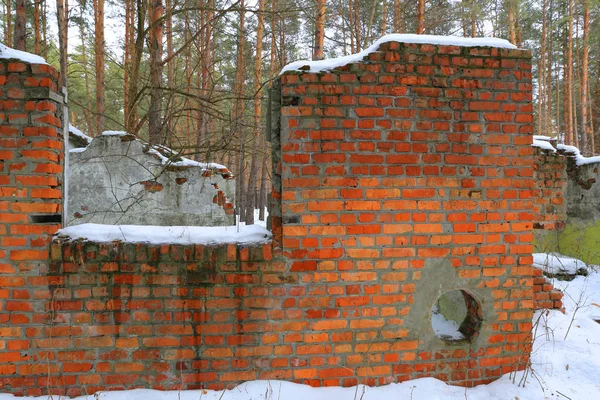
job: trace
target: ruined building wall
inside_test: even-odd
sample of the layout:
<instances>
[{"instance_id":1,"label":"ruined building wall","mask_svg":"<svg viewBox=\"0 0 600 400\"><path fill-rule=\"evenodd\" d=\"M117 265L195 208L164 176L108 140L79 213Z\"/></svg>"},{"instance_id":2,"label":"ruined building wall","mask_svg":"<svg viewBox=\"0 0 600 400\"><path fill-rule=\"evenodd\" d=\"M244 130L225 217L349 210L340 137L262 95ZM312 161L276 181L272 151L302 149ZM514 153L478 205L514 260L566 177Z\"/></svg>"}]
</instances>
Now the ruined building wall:
<instances>
[{"instance_id":1,"label":"ruined building wall","mask_svg":"<svg viewBox=\"0 0 600 400\"><path fill-rule=\"evenodd\" d=\"M467 386L490 381L507 372L525 368L529 359L534 283L532 263L533 187L530 53L519 50L388 43L359 63L320 73L286 72L276 84L272 98L271 135L274 148L273 242L250 245L192 246L78 242L59 238L52 244L49 262L47 241L59 224L35 225L28 219L31 212L60 212L60 142L54 101L31 102L6 82L25 86L43 72L54 86L57 74L46 67L4 65L0 77L17 67L20 76L1 80L2 105L17 101L16 111L1 110L3 120L15 122L0 128L7 140L21 140L18 146L2 141L2 199L1 241L14 244L0 249L0 320L0 389L17 394L67 393L73 395L99 390L139 387L170 388L229 387L248 379L282 379L314 385L377 385L428 376ZM434 335L431 324L432 311L441 295L455 289L465 294L467 340L449 342ZM8 174L12 164L24 163L20 173ZM18 204L35 204L30 212Z\"/></svg>"},{"instance_id":2,"label":"ruined building wall","mask_svg":"<svg viewBox=\"0 0 600 400\"><path fill-rule=\"evenodd\" d=\"M93 139L87 147L70 151L68 174L69 187L67 225L90 223L117 225L202 226L230 226L235 224L233 201L235 197L235 181L230 171L222 165L210 163L201 163L179 157L168 148L149 145L124 132L108 132Z\"/></svg>"}]
</instances>

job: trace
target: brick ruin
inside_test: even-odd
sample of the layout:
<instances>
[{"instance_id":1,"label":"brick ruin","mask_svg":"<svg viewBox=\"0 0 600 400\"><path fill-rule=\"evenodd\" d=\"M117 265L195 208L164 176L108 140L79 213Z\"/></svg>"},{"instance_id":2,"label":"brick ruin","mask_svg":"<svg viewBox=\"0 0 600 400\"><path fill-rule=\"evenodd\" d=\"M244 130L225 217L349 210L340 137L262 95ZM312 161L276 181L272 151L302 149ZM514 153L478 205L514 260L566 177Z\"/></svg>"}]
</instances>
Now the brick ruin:
<instances>
[{"instance_id":1,"label":"brick ruin","mask_svg":"<svg viewBox=\"0 0 600 400\"><path fill-rule=\"evenodd\" d=\"M47 66L0 59L0 369L0 390L16 394L39 395L46 393L77 395L103 390L143 387L161 389L226 388L251 379L283 379L315 386L368 384L377 385L431 376L453 384L471 386L491 381L508 372L527 368L531 346L532 313L541 303L534 293L539 282L531 265L535 199L533 162L530 52L522 50L388 42L359 62L321 73L285 72L275 84L270 101L270 133L273 149L272 242L253 245L160 245L53 240L51 235L60 227L53 215L61 212L62 150L61 105L56 72ZM432 326L433 311L450 292L464 300L460 340L436 336Z\"/></svg>"}]
</instances>

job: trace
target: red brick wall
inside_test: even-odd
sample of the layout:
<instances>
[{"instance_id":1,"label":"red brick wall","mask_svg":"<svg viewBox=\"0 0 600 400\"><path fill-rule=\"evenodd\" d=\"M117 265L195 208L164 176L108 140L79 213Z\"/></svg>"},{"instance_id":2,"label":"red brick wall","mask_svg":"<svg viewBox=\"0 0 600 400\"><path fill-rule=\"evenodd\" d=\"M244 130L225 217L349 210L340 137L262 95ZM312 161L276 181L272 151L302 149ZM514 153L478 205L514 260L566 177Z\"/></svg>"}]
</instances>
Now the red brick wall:
<instances>
[{"instance_id":1,"label":"red brick wall","mask_svg":"<svg viewBox=\"0 0 600 400\"><path fill-rule=\"evenodd\" d=\"M529 358L533 301L532 238L533 181L530 53L523 51L390 43L361 63L324 73L285 73L275 87L273 112L274 175L273 246L245 247L160 246L55 242L52 246L51 263L45 263L48 249L15 257L39 257L35 265L3 253L4 296L0 316L13 322L0 330L0 389L19 394L64 393L79 394L101 389L140 387L168 388L225 387L250 379L282 379L318 385L382 384L428 376L467 386L490 381L507 372L526 367ZM439 295L450 290L465 290L480 304L483 324L471 341L449 345L434 335L430 325L431 309ZM35 233L25 237L33 246Z\"/></svg>"},{"instance_id":2,"label":"red brick wall","mask_svg":"<svg viewBox=\"0 0 600 400\"><path fill-rule=\"evenodd\" d=\"M365 332L351 332L344 351L353 354L359 346L375 346L383 352L375 354L378 375L401 379L406 377L435 376L448 381L473 384L526 365L530 340L533 272L531 265L533 192L530 55L525 51L387 43L360 63L321 73L285 73L281 80L281 202L282 248L284 256L291 260L290 269L318 295L317 304L334 305L342 312L327 324L332 333L360 326ZM450 264L459 280L447 283L447 289L485 289L479 298L493 299L493 309L484 312L484 329L477 343L461 355L427 340L432 332L417 330L407 323L420 292L430 285L445 286L427 266L441 260ZM408 346L402 350L378 336L389 323L397 327L388 337L401 337ZM466 375L460 364L467 361L470 370ZM428 307L435 299L430 299L417 307Z\"/></svg>"},{"instance_id":3,"label":"red brick wall","mask_svg":"<svg viewBox=\"0 0 600 400\"><path fill-rule=\"evenodd\" d=\"M21 381L35 370L42 371L44 360L38 358L35 344L30 335L32 329L45 323L46 315L39 300L46 298L48 280L46 276L50 241L61 224L55 223L37 224L31 217L37 214L56 214L62 211L61 179L63 142L60 115L62 98L57 92L57 72L45 65L30 65L22 62L0 59L0 390L22 392Z\"/></svg>"},{"instance_id":4,"label":"red brick wall","mask_svg":"<svg viewBox=\"0 0 600 400\"><path fill-rule=\"evenodd\" d=\"M534 191L535 196L534 205L534 229L550 231L563 228L567 219L567 202L565 198L567 186L567 157L561 154L557 154L546 151L539 148L534 148L534 180L535 184Z\"/></svg>"}]
</instances>

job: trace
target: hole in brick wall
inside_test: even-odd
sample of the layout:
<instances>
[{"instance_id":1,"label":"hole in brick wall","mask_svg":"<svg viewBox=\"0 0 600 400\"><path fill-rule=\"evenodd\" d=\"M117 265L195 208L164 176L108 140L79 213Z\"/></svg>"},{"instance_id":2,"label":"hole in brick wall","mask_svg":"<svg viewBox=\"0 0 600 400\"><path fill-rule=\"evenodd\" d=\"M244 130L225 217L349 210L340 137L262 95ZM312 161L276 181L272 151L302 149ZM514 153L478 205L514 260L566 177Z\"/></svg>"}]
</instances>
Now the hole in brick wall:
<instances>
[{"instance_id":1,"label":"hole in brick wall","mask_svg":"<svg viewBox=\"0 0 600 400\"><path fill-rule=\"evenodd\" d=\"M437 337L447 342L471 341L477 334L481 326L482 318L482 312L480 304L470 294L463 290L452 290L443 294L437 299L432 308L431 322L433 330Z\"/></svg>"},{"instance_id":2,"label":"hole in brick wall","mask_svg":"<svg viewBox=\"0 0 600 400\"><path fill-rule=\"evenodd\" d=\"M32 214L34 215L30 215L30 221L35 224L56 223L61 223L62 221L62 214Z\"/></svg>"}]
</instances>

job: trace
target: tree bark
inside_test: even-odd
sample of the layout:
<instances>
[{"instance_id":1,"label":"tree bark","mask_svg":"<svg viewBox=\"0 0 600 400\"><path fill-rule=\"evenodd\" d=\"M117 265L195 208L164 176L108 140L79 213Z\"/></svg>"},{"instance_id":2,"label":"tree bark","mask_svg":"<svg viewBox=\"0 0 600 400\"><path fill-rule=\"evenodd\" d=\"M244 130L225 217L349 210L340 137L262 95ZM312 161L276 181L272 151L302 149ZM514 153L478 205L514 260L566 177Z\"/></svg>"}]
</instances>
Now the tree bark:
<instances>
[{"instance_id":1,"label":"tree bark","mask_svg":"<svg viewBox=\"0 0 600 400\"><path fill-rule=\"evenodd\" d=\"M94 28L95 36L95 62L96 84L96 133L100 134L104 131L105 125L105 118L104 114L105 110L105 82L104 75L105 63L104 56L105 52L104 35L104 0L94 0L94 16L95 24Z\"/></svg>"},{"instance_id":2,"label":"tree bark","mask_svg":"<svg viewBox=\"0 0 600 400\"><path fill-rule=\"evenodd\" d=\"M41 20L40 15L40 1L34 1L34 22L33 20L34 27L34 53L40 56L41 52L41 35L40 24Z\"/></svg>"},{"instance_id":3,"label":"tree bark","mask_svg":"<svg viewBox=\"0 0 600 400\"><path fill-rule=\"evenodd\" d=\"M254 131L248 181L246 193L247 193L246 210L246 224L254 224L254 211L257 201L257 184L257 150L262 137L261 132L263 132L261 121L261 106L262 68L262 45L264 30L264 18L265 0L259 0L257 13L258 23L256 33L256 51L254 63L254 97L253 101L254 115Z\"/></svg>"},{"instance_id":4,"label":"tree bark","mask_svg":"<svg viewBox=\"0 0 600 400\"><path fill-rule=\"evenodd\" d=\"M93 137L97 136L97 132L90 116L92 112L89 78L88 67L88 61L87 54L88 50L86 46L85 21L84 14L86 1L79 0L80 13L79 24L79 29L82 46L81 56L82 58L85 92L86 107L83 111L84 116L87 128L88 134Z\"/></svg>"},{"instance_id":5,"label":"tree bark","mask_svg":"<svg viewBox=\"0 0 600 400\"><path fill-rule=\"evenodd\" d=\"M16 13L14 31L14 37L13 48L19 50L26 51L26 22L27 10L26 12L27 0L16 0Z\"/></svg>"},{"instance_id":6,"label":"tree bark","mask_svg":"<svg viewBox=\"0 0 600 400\"><path fill-rule=\"evenodd\" d=\"M543 0L542 15L541 47L538 66L539 75L538 80L538 109L537 130L539 134L546 135L547 133L545 129L545 118L544 114L545 108L545 78L544 80L545 72L546 42L546 38L547 34L546 29L546 16L547 0Z\"/></svg>"},{"instance_id":7,"label":"tree bark","mask_svg":"<svg viewBox=\"0 0 600 400\"><path fill-rule=\"evenodd\" d=\"M6 0L5 28L4 31L4 39L5 43L9 46L11 45L13 41L12 36L12 0Z\"/></svg>"},{"instance_id":8,"label":"tree bark","mask_svg":"<svg viewBox=\"0 0 600 400\"><path fill-rule=\"evenodd\" d=\"M349 22L349 30L348 28L350 39L350 53L353 54L357 52L355 44L354 27L355 22L354 13L353 2L352 0L348 0L349 14L348 20Z\"/></svg>"},{"instance_id":9,"label":"tree bark","mask_svg":"<svg viewBox=\"0 0 600 400\"><path fill-rule=\"evenodd\" d=\"M162 95L161 91L163 66L162 58L163 50L163 23L164 9L162 0L151 0L149 11L150 21L149 54L150 76L150 103L148 113L149 141L152 144L164 144L165 140L163 136L162 117Z\"/></svg>"},{"instance_id":10,"label":"tree bark","mask_svg":"<svg viewBox=\"0 0 600 400\"><path fill-rule=\"evenodd\" d=\"M46 60L48 57L47 52L48 48L47 35L47 1L45 0L41 0L42 6L43 4L42 11L42 47L41 54Z\"/></svg>"},{"instance_id":11,"label":"tree bark","mask_svg":"<svg viewBox=\"0 0 600 400\"><path fill-rule=\"evenodd\" d=\"M394 0L394 16L393 25L394 33L401 33L402 31L402 4L401 0Z\"/></svg>"},{"instance_id":12,"label":"tree bark","mask_svg":"<svg viewBox=\"0 0 600 400\"><path fill-rule=\"evenodd\" d=\"M205 13L206 17L202 27L205 31L203 36L201 57L202 55L201 68L201 98L207 100L210 98L211 79L212 49L212 21L214 14L213 10L214 6L214 0L209 0L207 4L207 9ZM197 151L200 151L203 147L210 151L210 119L208 114L202 105L198 104L200 111L198 134L196 138L196 143ZM206 157L208 162L208 157Z\"/></svg>"},{"instance_id":13,"label":"tree bark","mask_svg":"<svg viewBox=\"0 0 600 400\"><path fill-rule=\"evenodd\" d=\"M584 154L590 150L588 144L591 135L589 130L588 121L588 90L589 46L588 42L589 38L590 20L590 0L583 0L584 13L583 18L583 43L582 48L581 79L581 107L582 129L581 137L582 151Z\"/></svg>"},{"instance_id":14,"label":"tree bark","mask_svg":"<svg viewBox=\"0 0 600 400\"><path fill-rule=\"evenodd\" d=\"M125 122L126 132L133 134L137 134L139 129L138 124L137 106L139 93L138 92L140 66L143 53L144 42L146 37L145 30L145 19L148 8L148 4L146 0L136 0L137 24L134 46L132 50L129 85L126 105L128 118ZM136 16L134 12L131 17L133 22Z\"/></svg>"},{"instance_id":15,"label":"tree bark","mask_svg":"<svg viewBox=\"0 0 600 400\"><path fill-rule=\"evenodd\" d=\"M66 0L57 0L57 18L59 30L59 47L60 69L60 79L59 83L61 87L67 87L67 68L68 46L68 7L66 7Z\"/></svg>"},{"instance_id":16,"label":"tree bark","mask_svg":"<svg viewBox=\"0 0 600 400\"><path fill-rule=\"evenodd\" d=\"M509 39L510 43L516 45L517 43L515 24L515 12L514 6L515 0L506 0L505 6L507 11L508 21L509 35Z\"/></svg>"},{"instance_id":17,"label":"tree bark","mask_svg":"<svg viewBox=\"0 0 600 400\"><path fill-rule=\"evenodd\" d=\"M416 33L419 34L424 34L425 30L424 26L425 12L425 0L418 0L417 17L417 28Z\"/></svg>"},{"instance_id":18,"label":"tree bark","mask_svg":"<svg viewBox=\"0 0 600 400\"><path fill-rule=\"evenodd\" d=\"M175 107L172 90L174 87L175 69L175 59L171 58L173 51L173 11L172 0L166 0L165 5L165 28L166 34L167 56L168 60L167 63L167 87L169 91L170 100L167 104L167 110L171 107ZM166 129L167 137L172 138L173 136L174 124L174 120L171 116L167 116Z\"/></svg>"},{"instance_id":19,"label":"tree bark","mask_svg":"<svg viewBox=\"0 0 600 400\"><path fill-rule=\"evenodd\" d=\"M125 0L125 42L124 51L125 49L124 58L124 120L123 124L125 128L128 126L128 121L130 117L129 100L129 95L130 77L132 60L132 56L134 44L134 22L133 18L134 14L134 6L133 0Z\"/></svg>"},{"instance_id":20,"label":"tree bark","mask_svg":"<svg viewBox=\"0 0 600 400\"><path fill-rule=\"evenodd\" d=\"M237 197L237 208L240 221L244 220L245 202L246 197L242 190L245 186L244 178L245 170L244 148L245 140L242 128L242 122L244 111L244 103L243 99L244 89L244 58L245 36L244 27L245 29L245 9L244 0L240 0L239 26L236 62L236 72L234 90L234 105L232 125L233 125L233 138L238 141L239 147L234 158L237 159L236 165L237 169L236 189Z\"/></svg>"},{"instance_id":21,"label":"tree bark","mask_svg":"<svg viewBox=\"0 0 600 400\"><path fill-rule=\"evenodd\" d=\"M387 28L387 0L384 0L382 6L382 13L381 32L381 36L383 36L386 34Z\"/></svg>"},{"instance_id":22,"label":"tree bark","mask_svg":"<svg viewBox=\"0 0 600 400\"><path fill-rule=\"evenodd\" d=\"M573 88L573 42L572 38L573 32L573 15L572 0L568 0L568 23L567 46L567 62L568 74L567 78L568 84L567 88L568 88L567 98L568 104L568 110L569 128L567 132L569 136L569 144L573 146L576 142L573 132Z\"/></svg>"},{"instance_id":23,"label":"tree bark","mask_svg":"<svg viewBox=\"0 0 600 400\"><path fill-rule=\"evenodd\" d=\"M324 41L325 29L326 7L326 0L317 0L317 4L315 24L315 45L312 60L322 60L324 57Z\"/></svg>"}]
</instances>

